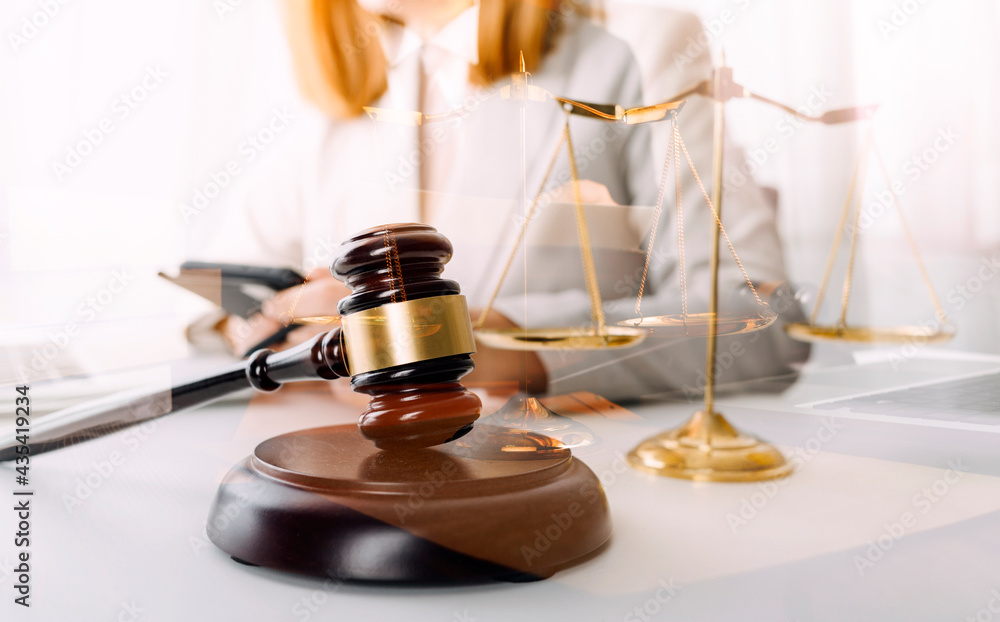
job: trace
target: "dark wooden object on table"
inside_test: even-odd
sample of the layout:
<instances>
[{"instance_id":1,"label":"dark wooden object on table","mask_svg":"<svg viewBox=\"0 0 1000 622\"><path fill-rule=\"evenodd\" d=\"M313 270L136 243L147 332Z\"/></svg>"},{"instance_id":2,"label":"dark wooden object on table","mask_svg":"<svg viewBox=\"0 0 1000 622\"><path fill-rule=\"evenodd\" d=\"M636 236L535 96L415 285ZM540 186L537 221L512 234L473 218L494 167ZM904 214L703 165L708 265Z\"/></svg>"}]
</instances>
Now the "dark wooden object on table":
<instances>
[{"instance_id":1,"label":"dark wooden object on table","mask_svg":"<svg viewBox=\"0 0 1000 622\"><path fill-rule=\"evenodd\" d=\"M461 583L494 580L522 581L542 578L589 557L609 540L611 525L606 499L596 476L565 449L543 436L484 425L473 426L482 404L458 380L473 369L471 357L465 353L354 374L351 387L372 397L357 426L334 426L294 432L266 440L221 483L207 523L210 540L239 562L287 571L346 580L413 583ZM332 271L353 290L338 306L342 316L402 301L459 294L459 285L440 276L453 251L448 240L429 226L408 224L371 228L346 241ZM277 388L282 380L311 375L326 378L349 375L338 328L296 349L310 352L308 357L269 353L254 355L259 371L247 374L265 390Z\"/></svg>"}]
</instances>

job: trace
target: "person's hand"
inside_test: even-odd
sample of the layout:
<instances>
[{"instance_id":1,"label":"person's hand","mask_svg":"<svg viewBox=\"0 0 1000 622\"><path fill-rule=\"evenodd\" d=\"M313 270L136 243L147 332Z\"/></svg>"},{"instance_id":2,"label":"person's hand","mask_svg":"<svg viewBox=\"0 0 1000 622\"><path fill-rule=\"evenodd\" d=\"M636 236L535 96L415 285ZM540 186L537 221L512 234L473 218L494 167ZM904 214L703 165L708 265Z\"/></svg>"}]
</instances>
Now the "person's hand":
<instances>
[{"instance_id":1,"label":"person's hand","mask_svg":"<svg viewBox=\"0 0 1000 622\"><path fill-rule=\"evenodd\" d=\"M477 342L477 353L472 355L476 368L460 381L468 387L483 387L490 393L513 393L519 390L536 394L545 392L548 382L547 373L538 356L532 352L489 348ZM499 329L519 327L496 310L491 310L484 324L484 328ZM471 313L473 323L478 319L480 312L474 309Z\"/></svg>"},{"instance_id":2,"label":"person's hand","mask_svg":"<svg viewBox=\"0 0 1000 622\"><path fill-rule=\"evenodd\" d=\"M614 200L606 186L595 181L583 179L577 182L581 197L582 204L589 205L618 205ZM550 199L552 203L567 203L572 204L576 201L572 180L561 186L553 192Z\"/></svg>"},{"instance_id":3,"label":"person's hand","mask_svg":"<svg viewBox=\"0 0 1000 622\"><path fill-rule=\"evenodd\" d=\"M337 316L337 305L342 298L350 294L350 290L325 269L318 268L309 273L306 283L282 291L263 303L261 312L247 320L231 315L223 331L224 336L235 354L242 355L250 347L297 319ZM299 344L320 333L333 329L337 324L318 324L303 326L289 333L284 343L268 346L272 349L279 350Z\"/></svg>"}]
</instances>

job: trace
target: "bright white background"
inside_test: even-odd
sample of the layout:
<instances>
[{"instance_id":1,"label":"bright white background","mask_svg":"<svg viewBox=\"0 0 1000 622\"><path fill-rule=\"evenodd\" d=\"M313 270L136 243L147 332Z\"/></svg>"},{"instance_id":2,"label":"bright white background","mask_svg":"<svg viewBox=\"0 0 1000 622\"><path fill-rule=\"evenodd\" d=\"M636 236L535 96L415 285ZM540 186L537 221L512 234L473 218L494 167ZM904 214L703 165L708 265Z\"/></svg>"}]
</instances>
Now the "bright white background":
<instances>
[{"instance_id":1,"label":"bright white background","mask_svg":"<svg viewBox=\"0 0 1000 622\"><path fill-rule=\"evenodd\" d=\"M873 103L882 104L874 122L875 139L883 153L890 178L904 184L900 199L945 310L959 327L958 336L948 347L987 352L1000 352L1000 283L976 275L985 260L992 268L982 273L990 278L1000 266L1000 121L995 112L1000 104L1000 4L992 0L945 2L937 0L849 0L836 2L761 0L674 0L669 6L699 14L709 31L714 56L724 47L736 81L760 94L796 107L809 105L814 89L830 94L825 109ZM779 129L785 115L750 101L737 101L728 106L729 130L752 156L771 138L780 148L765 158L756 173L757 182L779 190L779 221L793 281L818 286L864 129L860 126L802 126L788 139ZM929 321L934 314L893 209L880 210L874 194L886 188L873 165L864 206L876 217L865 233L859 272L864 287L850 309L855 323L886 324ZM928 153L941 131L959 136L944 152ZM828 312L840 293L831 287Z\"/></svg>"},{"instance_id":2,"label":"bright white background","mask_svg":"<svg viewBox=\"0 0 1000 622\"><path fill-rule=\"evenodd\" d=\"M63 343L59 333L72 323L81 327L65 349L90 370L181 357L186 349L177 335L196 302L153 276L158 269L170 269L211 238L231 189L281 153L282 131L250 160L243 141L262 132L279 109L298 116L300 108L275 0L184 0L170 3L127 0L5 0L0 13L0 344ZM845 0L834 2L775 0L663 0L654 4L697 13L711 31L707 44L715 54L724 46L738 82L764 95L797 106L806 105L815 88L828 93L828 107L882 103L874 128L892 177L904 182L903 204L943 304L959 326L959 337L947 347L1000 353L1000 283L991 268L976 275L985 260L1000 259L1000 122L993 113L1000 108L1000 9L996 0ZM778 131L784 115L747 100L729 105L729 129L751 156L771 138L780 145L757 166L757 181L779 191L779 221L794 282L817 285L863 130L859 127L801 127L790 138ZM887 209L868 231L860 252L862 289L850 316L856 323L920 322L934 315L893 212ZM188 223L179 211L234 159L241 172ZM907 163L933 145L938 133L950 131L959 138L916 178L906 175ZM83 155L78 148L103 122L112 128ZM79 165L58 173L53 163L67 164L68 150L78 150ZM126 343L108 338L109 330L130 335ZM122 95L140 100L124 114ZM116 271L125 270L127 286L114 285ZM961 297L958 286L982 290ZM871 174L871 193L883 188ZM136 327L157 327L140 337Z\"/></svg>"}]
</instances>

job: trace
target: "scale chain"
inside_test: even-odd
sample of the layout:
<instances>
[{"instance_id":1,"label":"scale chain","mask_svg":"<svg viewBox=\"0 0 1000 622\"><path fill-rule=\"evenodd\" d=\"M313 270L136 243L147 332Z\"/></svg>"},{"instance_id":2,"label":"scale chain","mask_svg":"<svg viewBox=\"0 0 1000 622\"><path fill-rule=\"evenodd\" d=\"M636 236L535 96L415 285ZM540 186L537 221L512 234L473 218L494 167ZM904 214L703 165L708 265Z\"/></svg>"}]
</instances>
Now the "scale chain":
<instances>
[{"instance_id":1,"label":"scale chain","mask_svg":"<svg viewBox=\"0 0 1000 622\"><path fill-rule=\"evenodd\" d=\"M863 150L856 160L849 183L847 195L843 206L833 242L827 261L820 287L817 295L817 299L809 320L810 324L816 324L821 306L827 289L843 234L853 201L859 173L864 154Z\"/></svg>"},{"instance_id":2,"label":"scale chain","mask_svg":"<svg viewBox=\"0 0 1000 622\"><path fill-rule=\"evenodd\" d=\"M588 292L591 304L592 318L597 327L598 333L602 337L607 335L605 319L599 288L587 224L582 202L577 164L570 132L570 111L567 109L564 133L567 146L573 188L578 237L580 242L582 260Z\"/></svg>"},{"instance_id":3,"label":"scale chain","mask_svg":"<svg viewBox=\"0 0 1000 622\"><path fill-rule=\"evenodd\" d=\"M719 215L708 194L688 152L685 144L678 133L680 145L689 167L706 202L712 213L716 223L742 275L759 307L766 308L767 306L760 298L741 261L738 256L732 243L726 231L723 226Z\"/></svg>"},{"instance_id":4,"label":"scale chain","mask_svg":"<svg viewBox=\"0 0 1000 622\"><path fill-rule=\"evenodd\" d=\"M856 257L856 252L862 206L862 198L867 172L868 157L872 140L872 129L868 130L865 142L866 147L861 159L858 177L857 191L852 198L855 205L855 213L851 236L847 270L844 281L840 316L838 326L845 327L848 306L853 284L853 274Z\"/></svg>"},{"instance_id":5,"label":"scale chain","mask_svg":"<svg viewBox=\"0 0 1000 622\"><path fill-rule=\"evenodd\" d=\"M903 230L915 258L923 280L932 300L938 319L941 323L948 323L948 319L934 289L924 263L922 259L911 231L906 220L897 194L892 188L892 184L878 145L873 141L871 146L887 186L892 194L894 204L898 212Z\"/></svg>"},{"instance_id":6,"label":"scale chain","mask_svg":"<svg viewBox=\"0 0 1000 622\"><path fill-rule=\"evenodd\" d=\"M636 315L641 319L641 304L652 255L659 222L661 215L666 186L668 172L671 161L671 151L676 152L676 119L673 124L674 130L671 135L667 156L665 157L657 197L642 274L639 286L635 308ZM681 242L680 249L681 256L683 256L683 246ZM685 293L682 283L682 299Z\"/></svg>"},{"instance_id":7,"label":"scale chain","mask_svg":"<svg viewBox=\"0 0 1000 622\"><path fill-rule=\"evenodd\" d=\"M641 318L641 303L646 281L666 187L667 174L673 150L678 236L678 265L682 304L682 317L687 318L688 312L682 193L680 173L680 155L682 151L706 203L710 209L730 252L759 307L768 307L760 298L722 224L718 214L708 194L680 135L679 125L674 118L671 140L665 160L651 229L643 272L639 287L635 309L635 313Z\"/></svg>"},{"instance_id":8,"label":"scale chain","mask_svg":"<svg viewBox=\"0 0 1000 622\"><path fill-rule=\"evenodd\" d=\"M684 232L682 198L682 189L680 169L680 139L679 130L675 116L673 127L673 145L675 180L675 192L678 244L678 265L680 280L682 307L682 314L686 321L688 313L688 305Z\"/></svg>"}]
</instances>

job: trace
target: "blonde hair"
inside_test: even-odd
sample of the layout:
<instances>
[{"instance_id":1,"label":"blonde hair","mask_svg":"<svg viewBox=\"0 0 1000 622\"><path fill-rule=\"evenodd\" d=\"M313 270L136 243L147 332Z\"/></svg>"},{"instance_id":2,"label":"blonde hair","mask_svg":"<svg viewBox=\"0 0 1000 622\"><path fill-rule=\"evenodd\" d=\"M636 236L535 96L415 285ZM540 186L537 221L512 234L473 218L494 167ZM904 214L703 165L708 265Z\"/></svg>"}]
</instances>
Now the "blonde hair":
<instances>
[{"instance_id":1,"label":"blonde hair","mask_svg":"<svg viewBox=\"0 0 1000 622\"><path fill-rule=\"evenodd\" d=\"M379 36L380 29L390 18L375 15L363 9L356 0L286 0L286 25L298 82L305 96L330 116L340 118L356 116L383 95L387 88L386 63ZM470 69L470 79L473 83L485 85L519 70L519 58L523 52L527 72L534 71L551 48L561 20L551 12L558 0L480 0L479 34L478 41L479 64Z\"/></svg>"}]
</instances>

